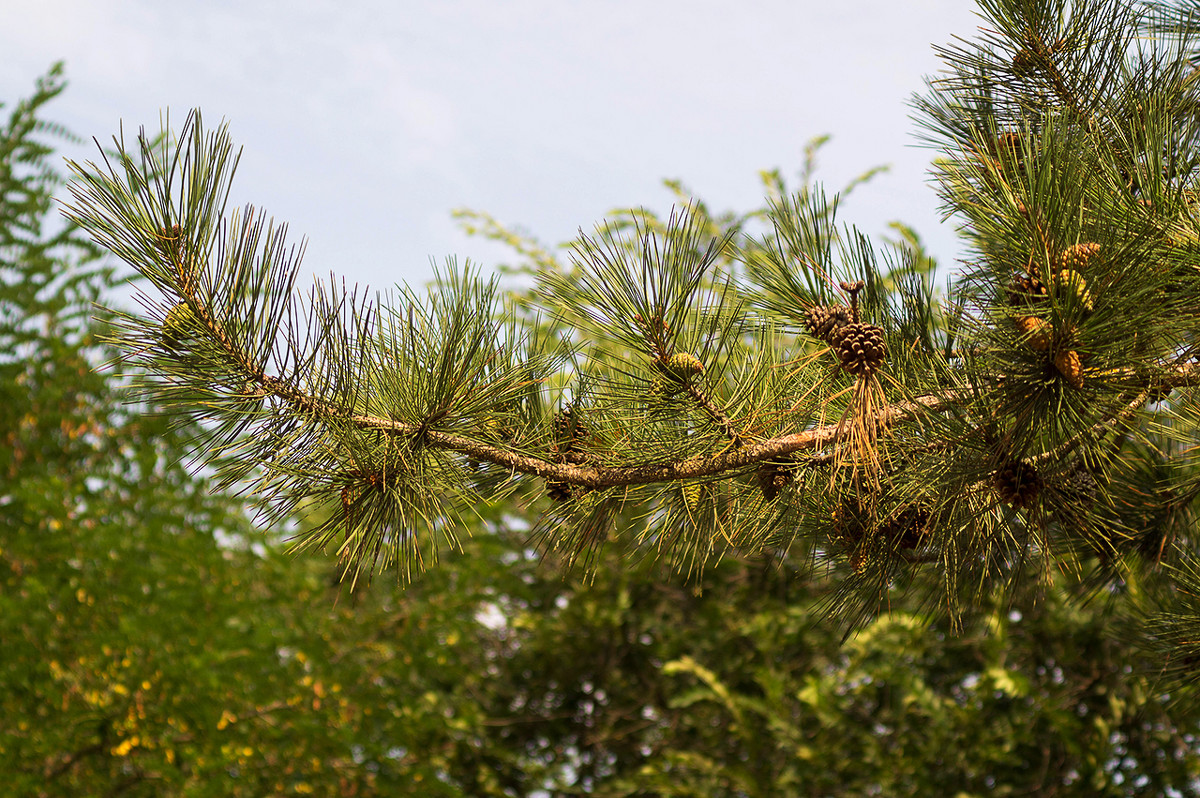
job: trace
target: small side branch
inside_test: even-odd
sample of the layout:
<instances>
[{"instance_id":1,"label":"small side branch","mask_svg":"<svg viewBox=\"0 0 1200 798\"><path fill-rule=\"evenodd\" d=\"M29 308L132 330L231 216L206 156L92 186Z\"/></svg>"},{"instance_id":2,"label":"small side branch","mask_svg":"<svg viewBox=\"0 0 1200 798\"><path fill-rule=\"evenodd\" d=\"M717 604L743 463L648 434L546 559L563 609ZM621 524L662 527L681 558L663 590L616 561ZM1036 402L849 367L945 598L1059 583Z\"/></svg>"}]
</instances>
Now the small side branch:
<instances>
[{"instance_id":1,"label":"small side branch","mask_svg":"<svg viewBox=\"0 0 1200 798\"><path fill-rule=\"evenodd\" d=\"M738 430L731 419L719 408L713 403L707 395L694 385L689 382L686 388L687 393L693 400L723 431L730 440L733 447L741 447L745 442L746 438Z\"/></svg>"}]
</instances>

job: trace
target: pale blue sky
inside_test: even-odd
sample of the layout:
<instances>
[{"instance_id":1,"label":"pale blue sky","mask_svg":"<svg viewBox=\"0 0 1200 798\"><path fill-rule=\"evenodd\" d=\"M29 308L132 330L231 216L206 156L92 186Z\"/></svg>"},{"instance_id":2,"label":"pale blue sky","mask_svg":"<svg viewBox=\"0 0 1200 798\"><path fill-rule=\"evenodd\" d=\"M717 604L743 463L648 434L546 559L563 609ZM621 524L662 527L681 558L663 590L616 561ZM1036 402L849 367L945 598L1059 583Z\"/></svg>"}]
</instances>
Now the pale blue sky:
<instances>
[{"instance_id":1,"label":"pale blue sky","mask_svg":"<svg viewBox=\"0 0 1200 798\"><path fill-rule=\"evenodd\" d=\"M225 117L244 152L235 191L237 202L253 202L309 240L306 269L378 288L428 280L431 261L455 255L493 266L501 251L460 233L449 215L456 206L485 210L554 244L590 228L615 206L646 205L666 212L672 201L661 180L678 177L715 209L749 209L762 199L757 171L775 167L794 177L807 139L829 133L819 175L832 189L877 163L890 163L893 171L854 193L843 218L877 234L894 218L913 224L945 263L960 253L952 228L938 222L937 200L926 175L932 153L916 146L906 101L940 65L930 45L976 32L973 5L959 0L788 2L470 0L365 2L167 2L143 0L41 0L10 4L0 15L0 99L9 102L28 94L34 81L54 60L65 59L70 87L48 112L82 136L109 139L123 120L127 134L141 125L156 129L162 108L179 119L199 105L210 125ZM90 158L94 150L78 149L71 156Z\"/></svg>"}]
</instances>

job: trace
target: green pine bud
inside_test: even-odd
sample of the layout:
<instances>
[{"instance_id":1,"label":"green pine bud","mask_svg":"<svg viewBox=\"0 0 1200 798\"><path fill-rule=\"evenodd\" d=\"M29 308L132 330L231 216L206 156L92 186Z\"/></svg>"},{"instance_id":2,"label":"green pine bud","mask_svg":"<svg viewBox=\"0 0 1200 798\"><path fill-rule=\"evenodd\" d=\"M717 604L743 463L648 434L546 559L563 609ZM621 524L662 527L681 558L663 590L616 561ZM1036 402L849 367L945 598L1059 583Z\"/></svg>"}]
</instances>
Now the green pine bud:
<instances>
[{"instance_id":1,"label":"green pine bud","mask_svg":"<svg viewBox=\"0 0 1200 798\"><path fill-rule=\"evenodd\" d=\"M700 483L687 483L680 488L685 506L690 513L694 513L697 509L700 502L702 489Z\"/></svg>"},{"instance_id":2,"label":"green pine bud","mask_svg":"<svg viewBox=\"0 0 1200 798\"><path fill-rule=\"evenodd\" d=\"M1069 269L1064 269L1059 272L1057 279L1057 284L1064 292L1068 292L1074 296L1075 300L1085 311L1090 312L1094 309L1094 302L1091 294L1087 287L1087 281L1076 271Z\"/></svg>"},{"instance_id":3,"label":"green pine bud","mask_svg":"<svg viewBox=\"0 0 1200 798\"><path fill-rule=\"evenodd\" d=\"M173 306L167 314L161 326L162 338L165 345L174 348L193 335L196 321L195 315L187 303L180 302Z\"/></svg>"},{"instance_id":4,"label":"green pine bud","mask_svg":"<svg viewBox=\"0 0 1200 798\"><path fill-rule=\"evenodd\" d=\"M693 376L702 372L704 368L700 360L690 353L675 353L664 362L660 361L662 369L675 378L686 382Z\"/></svg>"}]
</instances>

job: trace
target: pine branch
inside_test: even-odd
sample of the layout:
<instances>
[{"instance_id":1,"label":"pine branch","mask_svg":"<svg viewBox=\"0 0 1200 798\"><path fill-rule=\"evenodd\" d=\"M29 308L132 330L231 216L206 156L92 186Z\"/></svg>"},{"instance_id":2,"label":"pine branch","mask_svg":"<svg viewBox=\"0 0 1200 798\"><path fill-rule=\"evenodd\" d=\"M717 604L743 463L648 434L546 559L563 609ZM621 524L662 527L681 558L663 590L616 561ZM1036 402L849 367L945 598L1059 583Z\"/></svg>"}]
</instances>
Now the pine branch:
<instances>
[{"instance_id":1,"label":"pine branch","mask_svg":"<svg viewBox=\"0 0 1200 798\"><path fill-rule=\"evenodd\" d=\"M390 419L354 414L319 402L274 377L265 377L260 382L264 390L291 403L301 412L342 418L360 429L385 432L407 438L419 437L426 445L466 455L476 460L496 464L515 472L596 490L623 486L651 484L717 476L730 472L739 472L750 466L800 452L823 449L843 441L849 433L841 423L828 424L802 432L754 442L707 457L649 463L621 468L571 465L522 455L469 438L429 429L427 424L403 423ZM962 404L972 393L969 386L882 407L871 420L878 429L885 429L922 419L926 413L946 412ZM1087 439L1097 437L1144 405L1150 393L1147 388L1118 412L1110 415L1056 450L1039 455L1033 462L1055 460L1075 449ZM1155 379L1157 389L1200 386L1200 363L1176 366L1172 374Z\"/></svg>"}]
</instances>

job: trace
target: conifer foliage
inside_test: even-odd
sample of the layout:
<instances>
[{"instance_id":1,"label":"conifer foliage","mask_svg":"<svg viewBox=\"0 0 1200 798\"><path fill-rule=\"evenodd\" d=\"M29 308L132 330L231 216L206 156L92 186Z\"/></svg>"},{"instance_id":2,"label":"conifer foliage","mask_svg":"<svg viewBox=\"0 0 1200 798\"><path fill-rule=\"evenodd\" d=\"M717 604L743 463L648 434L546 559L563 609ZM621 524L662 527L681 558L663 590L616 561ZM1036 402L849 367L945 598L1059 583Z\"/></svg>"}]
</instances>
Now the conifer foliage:
<instances>
[{"instance_id":1,"label":"conifer foliage","mask_svg":"<svg viewBox=\"0 0 1200 798\"><path fill-rule=\"evenodd\" d=\"M143 298L144 314L120 316L119 344L150 375L141 386L160 403L203 422L210 434L200 447L225 482L252 478L276 519L321 504L328 520L297 543L334 552L353 575L392 565L408 578L469 529L476 504L512 496L544 515L536 531L544 545L575 557L610 543L689 571L726 552L797 552L845 577L832 611L858 621L910 586L955 614L987 591L1033 573L1072 572L1089 586L1113 586L1146 567L1187 583L1196 536L1200 415L1200 82L1192 62L1200 41L1188 17L1113 0L981 0L981 36L941 50L948 71L915 100L923 136L938 152L935 171L945 211L969 241L969 259L942 290L912 248L879 246L837 220L837 202L814 190L772 197L763 224L715 220L699 204L681 208L665 223L637 214L575 240L568 267L542 258L532 299L506 294L471 268L447 267L427 297L407 288L376 304L331 281L302 297L294 290L300 252L260 210L226 208L237 156L225 126L210 131L194 111L172 137L116 142L120 157L78 165L67 214L159 291ZM1193 636L1162 610L1152 640L1178 657Z\"/></svg>"}]
</instances>

